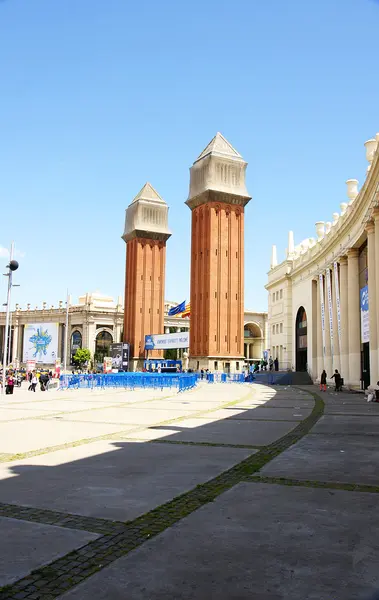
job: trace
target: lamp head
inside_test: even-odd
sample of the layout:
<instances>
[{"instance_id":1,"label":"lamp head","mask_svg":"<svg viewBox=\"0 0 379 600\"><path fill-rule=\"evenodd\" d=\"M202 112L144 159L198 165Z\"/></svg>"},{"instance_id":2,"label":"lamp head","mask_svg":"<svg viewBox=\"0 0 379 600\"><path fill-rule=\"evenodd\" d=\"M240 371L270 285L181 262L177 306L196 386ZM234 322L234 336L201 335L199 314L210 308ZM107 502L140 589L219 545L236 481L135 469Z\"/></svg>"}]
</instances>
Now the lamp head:
<instances>
[{"instance_id":1,"label":"lamp head","mask_svg":"<svg viewBox=\"0 0 379 600\"><path fill-rule=\"evenodd\" d=\"M16 271L18 269L19 265L19 263L15 260L11 260L8 266L8 268L12 271Z\"/></svg>"}]
</instances>

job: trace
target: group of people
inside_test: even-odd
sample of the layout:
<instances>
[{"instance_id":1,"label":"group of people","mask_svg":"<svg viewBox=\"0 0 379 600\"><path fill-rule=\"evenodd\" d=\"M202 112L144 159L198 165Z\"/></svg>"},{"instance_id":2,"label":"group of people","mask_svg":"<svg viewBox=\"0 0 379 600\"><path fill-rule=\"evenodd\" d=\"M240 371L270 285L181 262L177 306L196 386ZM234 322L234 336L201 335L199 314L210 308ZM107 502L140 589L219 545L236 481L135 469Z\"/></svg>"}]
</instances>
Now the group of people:
<instances>
[{"instance_id":1,"label":"group of people","mask_svg":"<svg viewBox=\"0 0 379 600\"><path fill-rule=\"evenodd\" d=\"M33 372L29 372L28 377L29 384L28 391L36 392L36 387L39 381L41 391L45 391L48 389L49 381L53 376L52 372L41 373L38 379L36 371L31 371Z\"/></svg>"},{"instance_id":2,"label":"group of people","mask_svg":"<svg viewBox=\"0 0 379 600\"><path fill-rule=\"evenodd\" d=\"M253 366L253 373L255 373L261 371L267 371L267 366L269 369L269 371L279 371L279 361L277 357L276 356L275 360L270 356L268 361L263 358L259 361L255 362Z\"/></svg>"},{"instance_id":3,"label":"group of people","mask_svg":"<svg viewBox=\"0 0 379 600\"><path fill-rule=\"evenodd\" d=\"M341 375L337 369L336 369L334 373L331 377L331 379L334 379L335 387L335 391L337 392L342 391L343 381L343 379ZM325 391L326 393L327 375L325 369L324 369L321 374L320 381L320 391Z\"/></svg>"}]
</instances>

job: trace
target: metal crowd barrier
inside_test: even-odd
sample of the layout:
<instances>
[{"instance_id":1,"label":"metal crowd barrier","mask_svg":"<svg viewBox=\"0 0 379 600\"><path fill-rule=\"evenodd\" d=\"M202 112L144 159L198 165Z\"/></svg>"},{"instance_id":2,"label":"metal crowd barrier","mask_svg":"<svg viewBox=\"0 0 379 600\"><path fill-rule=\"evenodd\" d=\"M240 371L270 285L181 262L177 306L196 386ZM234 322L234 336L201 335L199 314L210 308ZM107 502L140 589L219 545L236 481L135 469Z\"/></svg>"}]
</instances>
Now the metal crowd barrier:
<instances>
[{"instance_id":1,"label":"metal crowd barrier","mask_svg":"<svg viewBox=\"0 0 379 600\"><path fill-rule=\"evenodd\" d=\"M60 379L60 389L91 389L120 388L133 390L136 388L152 388L156 389L171 388L175 388L179 391L190 389L196 385L197 381L197 377L192 374L181 373L175 374L169 374L133 373L96 374L61 375Z\"/></svg>"}]
</instances>

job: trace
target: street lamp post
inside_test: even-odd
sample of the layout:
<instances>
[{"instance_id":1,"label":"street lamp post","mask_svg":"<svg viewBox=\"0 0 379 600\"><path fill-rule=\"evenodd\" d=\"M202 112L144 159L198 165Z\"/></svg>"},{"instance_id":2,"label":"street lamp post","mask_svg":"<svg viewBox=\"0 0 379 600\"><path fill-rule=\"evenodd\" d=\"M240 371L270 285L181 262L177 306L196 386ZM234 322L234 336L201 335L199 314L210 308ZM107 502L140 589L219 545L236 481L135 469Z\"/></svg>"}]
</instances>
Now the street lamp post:
<instances>
[{"instance_id":1,"label":"street lamp post","mask_svg":"<svg viewBox=\"0 0 379 600\"><path fill-rule=\"evenodd\" d=\"M3 368L2 383L2 392L4 395L6 386L6 373L8 350L8 339L9 331L10 311L11 295L12 283L12 278L13 272L17 270L19 265L17 261L13 260L14 245L13 241L11 245L10 256L10 261L6 268L8 269L8 272L4 274L8 279L7 299L6 306L6 320L4 336Z\"/></svg>"}]
</instances>

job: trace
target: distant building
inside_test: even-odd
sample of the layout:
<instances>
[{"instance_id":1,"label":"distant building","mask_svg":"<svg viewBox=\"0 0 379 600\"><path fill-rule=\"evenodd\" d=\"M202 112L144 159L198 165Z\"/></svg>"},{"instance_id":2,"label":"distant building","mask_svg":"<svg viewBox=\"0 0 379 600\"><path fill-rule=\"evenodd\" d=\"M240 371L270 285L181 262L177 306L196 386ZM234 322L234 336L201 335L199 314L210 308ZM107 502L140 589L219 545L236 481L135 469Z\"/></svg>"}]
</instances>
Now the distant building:
<instances>
[{"instance_id":1,"label":"distant building","mask_svg":"<svg viewBox=\"0 0 379 600\"><path fill-rule=\"evenodd\" d=\"M95 292L81 295L77 304L69 303L68 342L68 365L71 361L71 357L79 347L88 348L93 356L101 361L103 356L108 354L110 344L114 342L121 342L123 338L124 309L121 296L116 301L111 297ZM32 308L29 303L24 309L19 304L11 314L11 338L10 357L13 364L17 360L24 364L24 350L25 325L38 324L51 324L56 323L58 328L58 335L56 355L63 363L64 351L66 310L65 302L59 301L58 306L49 306L42 302L42 308L36 307ZM248 360L259 359L267 344L267 313L257 313L253 311L245 311L244 319L245 327L244 334L245 356ZM165 301L164 308L165 315L164 319L165 333L181 330L186 331L190 329L190 318L169 317L168 312L171 307L177 305L176 301ZM0 357L2 357L4 344L5 312L0 312ZM51 362L45 366L53 366Z\"/></svg>"}]
</instances>

